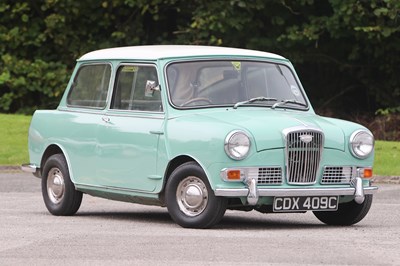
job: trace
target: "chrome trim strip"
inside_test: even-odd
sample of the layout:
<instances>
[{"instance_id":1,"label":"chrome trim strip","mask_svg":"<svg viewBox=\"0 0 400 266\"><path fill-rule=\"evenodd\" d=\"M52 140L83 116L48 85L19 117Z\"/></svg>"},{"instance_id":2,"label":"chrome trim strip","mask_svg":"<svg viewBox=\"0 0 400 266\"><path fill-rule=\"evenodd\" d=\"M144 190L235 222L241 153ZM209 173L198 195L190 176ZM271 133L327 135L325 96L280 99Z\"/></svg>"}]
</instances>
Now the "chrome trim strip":
<instances>
[{"instance_id":1,"label":"chrome trim strip","mask_svg":"<svg viewBox=\"0 0 400 266\"><path fill-rule=\"evenodd\" d=\"M79 189L100 189L113 191L124 192L134 193L147 194L158 194L157 192L142 190L125 188L109 186L95 185L91 185L85 184L75 183L75 187L77 187L79 191Z\"/></svg>"},{"instance_id":2,"label":"chrome trim strip","mask_svg":"<svg viewBox=\"0 0 400 266\"><path fill-rule=\"evenodd\" d=\"M165 119L165 113L163 112L155 112L141 111L131 110L123 111L113 110L115 109L110 110L108 109L105 113L104 110L99 110L103 112L91 112L86 110L80 109L70 109L63 107L61 107L57 109L60 111L75 113L81 113L107 116L114 117L130 117L139 118L154 119L158 119L160 120ZM144 114L149 114L149 116L145 116Z\"/></svg>"},{"instance_id":3,"label":"chrome trim strip","mask_svg":"<svg viewBox=\"0 0 400 266\"><path fill-rule=\"evenodd\" d=\"M164 119L165 117L165 112L148 111L132 110L126 110L109 109L106 113L107 116L122 117L132 117L139 118L158 119ZM148 114L148 116L144 115L147 114Z\"/></svg>"},{"instance_id":4,"label":"chrome trim strip","mask_svg":"<svg viewBox=\"0 0 400 266\"><path fill-rule=\"evenodd\" d=\"M286 197L295 196L347 196L345 195L351 196L355 195L356 188L350 187L344 188L311 188L289 189L263 188L258 188L258 195L261 196L288 196ZM215 196L238 197L247 197L249 193L249 189L245 188L240 189L215 189ZM378 187L373 186L369 187L364 187L363 190L365 195L377 193Z\"/></svg>"}]
</instances>

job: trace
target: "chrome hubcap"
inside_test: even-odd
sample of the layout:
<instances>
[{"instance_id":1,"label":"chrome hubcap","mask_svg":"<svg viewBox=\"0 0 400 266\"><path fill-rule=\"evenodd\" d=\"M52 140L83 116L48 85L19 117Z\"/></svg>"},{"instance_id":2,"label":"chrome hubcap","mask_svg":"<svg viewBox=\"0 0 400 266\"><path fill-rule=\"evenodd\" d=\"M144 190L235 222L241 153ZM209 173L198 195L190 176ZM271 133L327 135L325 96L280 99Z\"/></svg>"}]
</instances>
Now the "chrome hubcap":
<instances>
[{"instance_id":1,"label":"chrome hubcap","mask_svg":"<svg viewBox=\"0 0 400 266\"><path fill-rule=\"evenodd\" d=\"M200 178L192 176L188 176L179 183L177 190L176 195L177 202L181 211L187 215L193 217L198 215L202 213L206 207L208 202L208 192L206 187L204 183Z\"/></svg>"},{"instance_id":2,"label":"chrome hubcap","mask_svg":"<svg viewBox=\"0 0 400 266\"><path fill-rule=\"evenodd\" d=\"M49 198L50 199L52 203L56 204L60 203L64 196L65 188L64 178L61 172L58 168L51 168L49 172L47 178L47 190Z\"/></svg>"}]
</instances>

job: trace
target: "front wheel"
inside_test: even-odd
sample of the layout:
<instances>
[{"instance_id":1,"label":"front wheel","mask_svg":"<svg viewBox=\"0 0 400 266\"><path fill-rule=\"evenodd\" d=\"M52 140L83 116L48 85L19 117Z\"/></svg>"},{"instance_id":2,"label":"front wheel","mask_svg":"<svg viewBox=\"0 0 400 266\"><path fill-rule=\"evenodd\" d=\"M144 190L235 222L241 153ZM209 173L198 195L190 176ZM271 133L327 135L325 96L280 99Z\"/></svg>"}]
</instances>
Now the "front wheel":
<instances>
[{"instance_id":1,"label":"front wheel","mask_svg":"<svg viewBox=\"0 0 400 266\"><path fill-rule=\"evenodd\" d=\"M166 187L166 202L169 214L175 222L183 227L190 228L209 228L218 223L222 218L226 210L227 200L221 197L216 197L209 184L206 176L202 168L196 162L188 162L175 169L169 178Z\"/></svg>"},{"instance_id":2,"label":"front wheel","mask_svg":"<svg viewBox=\"0 0 400 266\"><path fill-rule=\"evenodd\" d=\"M82 198L82 192L76 191L74 185L70 179L67 163L63 154L56 154L49 157L45 163L42 174L42 180L41 182L43 199L48 210L51 214L59 216L66 216L75 214L78 210L81 204Z\"/></svg>"},{"instance_id":3,"label":"front wheel","mask_svg":"<svg viewBox=\"0 0 400 266\"><path fill-rule=\"evenodd\" d=\"M313 214L322 222L329 225L350 225L355 224L361 221L367 214L371 206L373 197L372 195L365 195L364 203L360 204L356 203L354 200L350 202L346 203L339 204L338 211L317 211Z\"/></svg>"}]
</instances>

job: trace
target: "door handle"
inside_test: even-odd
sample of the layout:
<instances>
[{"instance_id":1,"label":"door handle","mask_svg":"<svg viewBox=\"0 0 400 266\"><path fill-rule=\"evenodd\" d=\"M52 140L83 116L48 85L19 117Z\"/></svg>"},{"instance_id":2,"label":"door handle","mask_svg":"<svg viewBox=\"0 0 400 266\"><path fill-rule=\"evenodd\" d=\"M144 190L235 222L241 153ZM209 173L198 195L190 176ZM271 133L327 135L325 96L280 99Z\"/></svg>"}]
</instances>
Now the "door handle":
<instances>
[{"instance_id":1,"label":"door handle","mask_svg":"<svg viewBox=\"0 0 400 266\"><path fill-rule=\"evenodd\" d=\"M151 130L150 133L151 134L159 135L163 135L165 133L162 131Z\"/></svg>"},{"instance_id":2,"label":"door handle","mask_svg":"<svg viewBox=\"0 0 400 266\"><path fill-rule=\"evenodd\" d=\"M103 116L102 118L103 122L108 123L110 123L110 118L106 116Z\"/></svg>"}]
</instances>

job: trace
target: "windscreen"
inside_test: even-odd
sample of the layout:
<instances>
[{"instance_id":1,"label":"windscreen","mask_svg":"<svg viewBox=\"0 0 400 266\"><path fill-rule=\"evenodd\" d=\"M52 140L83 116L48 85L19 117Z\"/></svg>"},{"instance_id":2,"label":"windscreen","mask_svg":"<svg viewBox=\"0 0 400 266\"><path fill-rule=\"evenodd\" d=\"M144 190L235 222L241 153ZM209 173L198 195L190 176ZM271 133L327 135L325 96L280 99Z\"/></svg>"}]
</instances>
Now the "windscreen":
<instances>
[{"instance_id":1,"label":"windscreen","mask_svg":"<svg viewBox=\"0 0 400 266\"><path fill-rule=\"evenodd\" d=\"M170 100L175 107L182 108L194 108L220 106L233 106L239 102L252 101L245 104L252 106L270 107L274 104L286 101L285 108L304 109L307 107L307 103L291 70L287 66L280 64L266 62L244 61L227 61L198 61L173 63L168 66L166 71L169 90ZM258 100L254 101L254 98L265 98L262 100Z\"/></svg>"}]
</instances>

